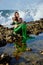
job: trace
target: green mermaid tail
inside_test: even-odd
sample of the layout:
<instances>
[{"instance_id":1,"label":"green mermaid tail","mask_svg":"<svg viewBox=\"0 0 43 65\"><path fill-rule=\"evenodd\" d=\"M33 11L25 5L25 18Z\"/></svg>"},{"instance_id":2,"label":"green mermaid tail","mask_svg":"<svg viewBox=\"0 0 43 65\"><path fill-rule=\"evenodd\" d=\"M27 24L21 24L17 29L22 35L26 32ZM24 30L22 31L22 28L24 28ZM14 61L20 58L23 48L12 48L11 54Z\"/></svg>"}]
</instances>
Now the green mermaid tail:
<instances>
[{"instance_id":1,"label":"green mermaid tail","mask_svg":"<svg viewBox=\"0 0 43 65\"><path fill-rule=\"evenodd\" d=\"M13 31L16 33L18 33L21 29L22 31L22 42L23 46L22 47L18 47L20 46L16 44L16 45L21 51L25 51L26 47L27 47L26 44L26 40L29 39L33 39L33 37L29 37L27 34L27 27L26 23L22 23L17 25L19 26L16 28L15 27Z\"/></svg>"}]
</instances>

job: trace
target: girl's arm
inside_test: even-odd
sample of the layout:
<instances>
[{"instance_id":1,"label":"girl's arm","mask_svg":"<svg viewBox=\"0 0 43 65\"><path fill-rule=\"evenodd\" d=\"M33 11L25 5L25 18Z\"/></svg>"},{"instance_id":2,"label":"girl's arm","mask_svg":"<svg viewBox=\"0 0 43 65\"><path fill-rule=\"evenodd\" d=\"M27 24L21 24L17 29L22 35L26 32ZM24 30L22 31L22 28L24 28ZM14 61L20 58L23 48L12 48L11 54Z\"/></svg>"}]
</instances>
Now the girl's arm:
<instances>
[{"instance_id":1,"label":"girl's arm","mask_svg":"<svg viewBox=\"0 0 43 65\"><path fill-rule=\"evenodd\" d=\"M12 20L15 21L15 17L12 17Z\"/></svg>"}]
</instances>

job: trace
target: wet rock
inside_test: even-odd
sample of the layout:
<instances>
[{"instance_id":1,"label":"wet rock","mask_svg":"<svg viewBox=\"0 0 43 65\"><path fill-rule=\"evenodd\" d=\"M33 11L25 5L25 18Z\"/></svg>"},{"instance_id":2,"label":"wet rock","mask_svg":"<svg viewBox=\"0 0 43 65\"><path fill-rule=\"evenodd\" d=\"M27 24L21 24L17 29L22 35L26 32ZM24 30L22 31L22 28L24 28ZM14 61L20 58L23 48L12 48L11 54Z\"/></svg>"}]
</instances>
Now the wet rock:
<instances>
[{"instance_id":1,"label":"wet rock","mask_svg":"<svg viewBox=\"0 0 43 65\"><path fill-rule=\"evenodd\" d=\"M32 49L30 48L26 48L26 51L32 51Z\"/></svg>"},{"instance_id":2,"label":"wet rock","mask_svg":"<svg viewBox=\"0 0 43 65\"><path fill-rule=\"evenodd\" d=\"M32 62L22 62L18 65L33 65Z\"/></svg>"},{"instance_id":3,"label":"wet rock","mask_svg":"<svg viewBox=\"0 0 43 65\"><path fill-rule=\"evenodd\" d=\"M9 65L11 58L8 54L4 53L0 55L0 65L2 64L3 65Z\"/></svg>"},{"instance_id":4,"label":"wet rock","mask_svg":"<svg viewBox=\"0 0 43 65\"><path fill-rule=\"evenodd\" d=\"M1 40L0 41L0 47L2 47L6 45L7 43L5 39Z\"/></svg>"},{"instance_id":5,"label":"wet rock","mask_svg":"<svg viewBox=\"0 0 43 65\"><path fill-rule=\"evenodd\" d=\"M5 63L7 64L0 64L1 65L9 65L9 63Z\"/></svg>"},{"instance_id":6,"label":"wet rock","mask_svg":"<svg viewBox=\"0 0 43 65\"><path fill-rule=\"evenodd\" d=\"M43 55L43 51L39 51L41 52L39 53Z\"/></svg>"},{"instance_id":7,"label":"wet rock","mask_svg":"<svg viewBox=\"0 0 43 65\"><path fill-rule=\"evenodd\" d=\"M37 65L43 65L43 59L41 59L39 60L34 64Z\"/></svg>"},{"instance_id":8,"label":"wet rock","mask_svg":"<svg viewBox=\"0 0 43 65\"><path fill-rule=\"evenodd\" d=\"M26 65L25 62L22 62L18 65Z\"/></svg>"}]
</instances>

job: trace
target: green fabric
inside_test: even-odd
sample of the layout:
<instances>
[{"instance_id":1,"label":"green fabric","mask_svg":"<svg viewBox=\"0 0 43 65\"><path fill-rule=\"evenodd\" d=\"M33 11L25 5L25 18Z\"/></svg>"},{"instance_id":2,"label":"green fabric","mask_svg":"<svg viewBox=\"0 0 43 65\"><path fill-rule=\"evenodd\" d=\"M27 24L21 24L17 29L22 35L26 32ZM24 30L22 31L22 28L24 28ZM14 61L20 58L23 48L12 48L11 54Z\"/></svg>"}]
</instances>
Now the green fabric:
<instances>
[{"instance_id":1,"label":"green fabric","mask_svg":"<svg viewBox=\"0 0 43 65\"><path fill-rule=\"evenodd\" d=\"M26 31L26 27L27 27L25 23L20 23L22 24L18 24L20 25L16 28L14 28L14 32L17 33L21 28L22 32L22 43L26 43L27 35Z\"/></svg>"},{"instance_id":2,"label":"green fabric","mask_svg":"<svg viewBox=\"0 0 43 65\"><path fill-rule=\"evenodd\" d=\"M25 50L27 46L26 45L26 41L27 39L31 39L32 37L27 36L27 27L26 23L22 23L17 25L19 26L16 28L14 28L13 32L17 33L18 32L21 30L22 30L22 42L23 46L21 48L20 46L16 44L16 47L21 51L25 51Z\"/></svg>"},{"instance_id":3,"label":"green fabric","mask_svg":"<svg viewBox=\"0 0 43 65\"><path fill-rule=\"evenodd\" d=\"M14 32L16 32L16 33L22 28L22 24L16 24L19 26L16 28L14 28Z\"/></svg>"},{"instance_id":4,"label":"green fabric","mask_svg":"<svg viewBox=\"0 0 43 65\"><path fill-rule=\"evenodd\" d=\"M26 24L24 23L18 24L18 26L16 29L15 27L13 31L16 33L20 30L22 30L22 42L23 46L21 48L20 46L16 44L16 46L19 50L20 51L25 51L26 47L26 34L27 36L26 31Z\"/></svg>"}]
</instances>

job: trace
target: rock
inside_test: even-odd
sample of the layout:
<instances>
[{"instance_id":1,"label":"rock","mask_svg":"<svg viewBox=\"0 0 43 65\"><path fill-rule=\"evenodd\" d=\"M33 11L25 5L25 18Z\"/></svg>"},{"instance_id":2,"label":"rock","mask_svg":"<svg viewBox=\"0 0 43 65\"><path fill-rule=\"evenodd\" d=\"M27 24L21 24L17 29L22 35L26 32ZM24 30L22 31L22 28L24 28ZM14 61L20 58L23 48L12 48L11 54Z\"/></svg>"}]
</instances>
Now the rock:
<instances>
[{"instance_id":1,"label":"rock","mask_svg":"<svg viewBox=\"0 0 43 65\"><path fill-rule=\"evenodd\" d=\"M8 54L4 53L0 55L0 64L2 64L5 65L3 64L9 65L11 58Z\"/></svg>"},{"instance_id":2,"label":"rock","mask_svg":"<svg viewBox=\"0 0 43 65\"><path fill-rule=\"evenodd\" d=\"M1 40L0 41L0 47L2 47L6 45L7 43L5 39Z\"/></svg>"},{"instance_id":3,"label":"rock","mask_svg":"<svg viewBox=\"0 0 43 65\"><path fill-rule=\"evenodd\" d=\"M26 51L32 51L32 49L30 48L26 48Z\"/></svg>"},{"instance_id":4,"label":"rock","mask_svg":"<svg viewBox=\"0 0 43 65\"><path fill-rule=\"evenodd\" d=\"M39 51L41 52L39 53L43 55L43 51Z\"/></svg>"},{"instance_id":5,"label":"rock","mask_svg":"<svg viewBox=\"0 0 43 65\"><path fill-rule=\"evenodd\" d=\"M22 62L18 65L26 65L25 62Z\"/></svg>"},{"instance_id":6,"label":"rock","mask_svg":"<svg viewBox=\"0 0 43 65\"><path fill-rule=\"evenodd\" d=\"M6 63L6 65L9 65L9 63Z\"/></svg>"},{"instance_id":7,"label":"rock","mask_svg":"<svg viewBox=\"0 0 43 65\"><path fill-rule=\"evenodd\" d=\"M43 20L39 19L41 20L30 22L27 23L27 29L29 33L30 31L30 34L34 34L37 35L42 32L43 32Z\"/></svg>"},{"instance_id":8,"label":"rock","mask_svg":"<svg viewBox=\"0 0 43 65\"><path fill-rule=\"evenodd\" d=\"M23 53L24 52L19 52L17 49L13 54L14 57L20 57Z\"/></svg>"},{"instance_id":9,"label":"rock","mask_svg":"<svg viewBox=\"0 0 43 65\"><path fill-rule=\"evenodd\" d=\"M43 59L41 59L39 60L34 64L37 65L43 65Z\"/></svg>"},{"instance_id":10,"label":"rock","mask_svg":"<svg viewBox=\"0 0 43 65\"><path fill-rule=\"evenodd\" d=\"M9 65L9 63L5 63L7 64L0 64L1 65Z\"/></svg>"}]
</instances>

